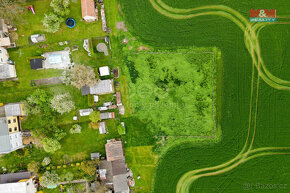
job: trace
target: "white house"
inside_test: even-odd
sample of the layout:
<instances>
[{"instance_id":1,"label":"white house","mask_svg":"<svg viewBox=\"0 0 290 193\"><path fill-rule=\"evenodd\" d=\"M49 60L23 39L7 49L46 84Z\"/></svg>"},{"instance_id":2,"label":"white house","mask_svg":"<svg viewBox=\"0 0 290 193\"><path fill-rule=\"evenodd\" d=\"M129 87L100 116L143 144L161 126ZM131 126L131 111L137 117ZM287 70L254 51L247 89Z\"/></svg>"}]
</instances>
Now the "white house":
<instances>
[{"instance_id":1,"label":"white house","mask_svg":"<svg viewBox=\"0 0 290 193\"><path fill-rule=\"evenodd\" d=\"M29 172L20 172L18 173L4 174L0 175L0 193L36 193L37 191L37 189L35 183L35 177L30 175L32 174Z\"/></svg>"},{"instance_id":2,"label":"white house","mask_svg":"<svg viewBox=\"0 0 290 193\"><path fill-rule=\"evenodd\" d=\"M0 79L14 78L17 77L14 63L9 59L9 55L6 49L2 47L0 47Z\"/></svg>"}]
</instances>

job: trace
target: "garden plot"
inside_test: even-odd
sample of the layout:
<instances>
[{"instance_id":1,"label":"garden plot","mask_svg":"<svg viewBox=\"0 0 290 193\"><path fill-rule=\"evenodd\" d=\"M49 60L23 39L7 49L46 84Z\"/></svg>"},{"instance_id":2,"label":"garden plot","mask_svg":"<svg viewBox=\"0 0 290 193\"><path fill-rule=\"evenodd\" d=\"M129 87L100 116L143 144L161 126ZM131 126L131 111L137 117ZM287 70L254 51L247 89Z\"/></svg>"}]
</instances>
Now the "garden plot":
<instances>
[{"instance_id":1,"label":"garden plot","mask_svg":"<svg viewBox=\"0 0 290 193\"><path fill-rule=\"evenodd\" d=\"M186 136L206 138L207 137L215 137L215 107L214 103L215 91L215 71L214 64L215 56L213 51L190 51L170 52L142 52L129 55L126 60L126 64L129 70L131 81L129 84L129 88L131 107L134 108L139 119L147 122L151 122L151 130L155 135L159 136L163 135L168 136Z\"/></svg>"}]
</instances>

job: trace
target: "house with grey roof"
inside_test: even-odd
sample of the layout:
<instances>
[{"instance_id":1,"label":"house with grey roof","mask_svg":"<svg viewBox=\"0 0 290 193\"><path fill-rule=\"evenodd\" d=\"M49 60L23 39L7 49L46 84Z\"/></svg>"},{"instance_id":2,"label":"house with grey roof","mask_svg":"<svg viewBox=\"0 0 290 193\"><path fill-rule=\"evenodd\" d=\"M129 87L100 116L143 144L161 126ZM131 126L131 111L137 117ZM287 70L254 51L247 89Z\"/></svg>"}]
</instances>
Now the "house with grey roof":
<instances>
[{"instance_id":1,"label":"house with grey roof","mask_svg":"<svg viewBox=\"0 0 290 193\"><path fill-rule=\"evenodd\" d=\"M115 113L113 112L106 112L104 113L100 113L100 118L103 120L110 119L114 119L115 117Z\"/></svg>"},{"instance_id":2,"label":"house with grey roof","mask_svg":"<svg viewBox=\"0 0 290 193\"><path fill-rule=\"evenodd\" d=\"M100 80L96 85L92 86L85 86L81 88L82 95L87 95L91 94L96 95L101 95L114 93L113 79L108 79L106 80Z\"/></svg>"},{"instance_id":3,"label":"house with grey roof","mask_svg":"<svg viewBox=\"0 0 290 193\"><path fill-rule=\"evenodd\" d=\"M9 59L9 55L6 49L2 47L0 47L0 79L8 79L15 78L17 77L15 67L14 62Z\"/></svg>"},{"instance_id":4,"label":"house with grey roof","mask_svg":"<svg viewBox=\"0 0 290 193\"><path fill-rule=\"evenodd\" d=\"M10 103L8 104L4 104L6 105L0 107L0 154L6 154L16 150L24 147L22 139L22 135L20 121L19 117L25 115L25 113L23 110L23 105L19 103Z\"/></svg>"},{"instance_id":5,"label":"house with grey roof","mask_svg":"<svg viewBox=\"0 0 290 193\"><path fill-rule=\"evenodd\" d=\"M35 193L38 191L37 190L35 182L36 177L32 176L30 172L18 172L20 173L16 173L4 174L0 175L0 193Z\"/></svg>"},{"instance_id":6,"label":"house with grey roof","mask_svg":"<svg viewBox=\"0 0 290 193\"><path fill-rule=\"evenodd\" d=\"M117 141L114 139L110 139L112 140L108 140L106 145L105 146L106 152L106 156L107 160L105 160L101 161L99 172L100 176L100 179L105 183L107 187L111 187L114 191L116 193L129 193L129 189L128 180L129 175L127 173L127 166L125 160L124 152L122 143L121 141Z\"/></svg>"},{"instance_id":7,"label":"house with grey roof","mask_svg":"<svg viewBox=\"0 0 290 193\"><path fill-rule=\"evenodd\" d=\"M102 134L107 134L108 131L107 130L106 122L102 121L104 122L100 122L99 129L99 133Z\"/></svg>"},{"instance_id":8,"label":"house with grey roof","mask_svg":"<svg viewBox=\"0 0 290 193\"><path fill-rule=\"evenodd\" d=\"M93 111L93 109L91 108L87 108L89 109L80 109L79 111L79 115L82 116L89 116Z\"/></svg>"}]
</instances>

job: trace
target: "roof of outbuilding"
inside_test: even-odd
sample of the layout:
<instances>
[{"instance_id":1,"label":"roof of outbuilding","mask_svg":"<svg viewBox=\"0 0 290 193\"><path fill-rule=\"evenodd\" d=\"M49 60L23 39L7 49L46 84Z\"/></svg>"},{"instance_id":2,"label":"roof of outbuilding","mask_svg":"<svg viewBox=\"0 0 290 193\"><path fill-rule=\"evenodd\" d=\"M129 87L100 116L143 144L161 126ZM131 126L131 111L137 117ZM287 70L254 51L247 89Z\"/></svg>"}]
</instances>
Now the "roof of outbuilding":
<instances>
[{"instance_id":1,"label":"roof of outbuilding","mask_svg":"<svg viewBox=\"0 0 290 193\"><path fill-rule=\"evenodd\" d=\"M20 173L16 173L4 174L0 175L0 184L11 183L17 182L24 179L30 179L31 175L31 173L29 172L18 172Z\"/></svg>"},{"instance_id":2,"label":"roof of outbuilding","mask_svg":"<svg viewBox=\"0 0 290 193\"><path fill-rule=\"evenodd\" d=\"M21 108L21 104L19 103L10 103L12 104L7 104L3 107L5 107L5 113L7 117L12 116L22 116Z\"/></svg>"},{"instance_id":3,"label":"roof of outbuilding","mask_svg":"<svg viewBox=\"0 0 290 193\"><path fill-rule=\"evenodd\" d=\"M106 76L110 75L110 70L108 66L102 66L104 67L100 67L99 70L100 76Z\"/></svg>"},{"instance_id":4,"label":"roof of outbuilding","mask_svg":"<svg viewBox=\"0 0 290 193\"><path fill-rule=\"evenodd\" d=\"M126 174L126 166L125 159L123 158L121 159L117 159L119 160L112 161L112 170L113 176L119 175L122 174Z\"/></svg>"},{"instance_id":5,"label":"roof of outbuilding","mask_svg":"<svg viewBox=\"0 0 290 193\"><path fill-rule=\"evenodd\" d=\"M0 79L11 78L12 78L16 77L16 73L15 66L10 64L0 64Z\"/></svg>"},{"instance_id":6,"label":"roof of outbuilding","mask_svg":"<svg viewBox=\"0 0 290 193\"><path fill-rule=\"evenodd\" d=\"M86 86L83 86L81 89L82 96L83 95L89 95L90 93L90 87Z\"/></svg>"},{"instance_id":7,"label":"roof of outbuilding","mask_svg":"<svg viewBox=\"0 0 290 193\"><path fill-rule=\"evenodd\" d=\"M100 117L102 120L115 118L115 116L114 112L106 112L104 113L100 113Z\"/></svg>"},{"instance_id":8,"label":"roof of outbuilding","mask_svg":"<svg viewBox=\"0 0 290 193\"><path fill-rule=\"evenodd\" d=\"M108 161L112 161L124 158L124 155L122 143L121 141L114 141L112 142L108 142L105 146L106 152L106 156Z\"/></svg>"},{"instance_id":9,"label":"roof of outbuilding","mask_svg":"<svg viewBox=\"0 0 290 193\"><path fill-rule=\"evenodd\" d=\"M43 67L43 59L41 58L34 58L36 59L31 59L30 62L31 69L37 70L38 69L42 69Z\"/></svg>"},{"instance_id":10,"label":"roof of outbuilding","mask_svg":"<svg viewBox=\"0 0 290 193\"><path fill-rule=\"evenodd\" d=\"M118 175L113 177L113 181L114 191L116 193L129 193L129 189L127 175L125 174L121 174L123 175Z\"/></svg>"},{"instance_id":11,"label":"roof of outbuilding","mask_svg":"<svg viewBox=\"0 0 290 193\"><path fill-rule=\"evenodd\" d=\"M82 16L83 18L87 16L96 17L95 9L95 5L94 0L81 0Z\"/></svg>"},{"instance_id":12,"label":"roof of outbuilding","mask_svg":"<svg viewBox=\"0 0 290 193\"><path fill-rule=\"evenodd\" d=\"M113 83L113 81L109 79L105 80L102 80L97 83L97 85L90 87L90 94L97 94L99 95L112 93L114 92Z\"/></svg>"}]
</instances>

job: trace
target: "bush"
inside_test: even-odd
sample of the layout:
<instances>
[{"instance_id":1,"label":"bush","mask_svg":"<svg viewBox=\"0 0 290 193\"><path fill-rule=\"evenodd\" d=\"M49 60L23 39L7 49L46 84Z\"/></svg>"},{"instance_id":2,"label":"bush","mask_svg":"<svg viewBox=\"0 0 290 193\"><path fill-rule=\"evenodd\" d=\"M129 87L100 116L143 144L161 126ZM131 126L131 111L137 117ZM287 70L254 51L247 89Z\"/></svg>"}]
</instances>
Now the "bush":
<instances>
[{"instance_id":1,"label":"bush","mask_svg":"<svg viewBox=\"0 0 290 193\"><path fill-rule=\"evenodd\" d=\"M50 14L45 14L44 16L44 20L42 21L44 28L45 26L45 31L49 33L54 33L58 31L61 25L61 24L64 20L64 19L53 13L48 13Z\"/></svg>"},{"instance_id":2,"label":"bush","mask_svg":"<svg viewBox=\"0 0 290 193\"><path fill-rule=\"evenodd\" d=\"M39 162L33 161L32 161L27 165L27 169L28 171L36 174L39 170Z\"/></svg>"},{"instance_id":3,"label":"bush","mask_svg":"<svg viewBox=\"0 0 290 193\"><path fill-rule=\"evenodd\" d=\"M94 95L88 95L88 105L89 107L93 106L95 102L94 101Z\"/></svg>"},{"instance_id":4,"label":"bush","mask_svg":"<svg viewBox=\"0 0 290 193\"><path fill-rule=\"evenodd\" d=\"M59 142L57 140L49 138L45 138L41 141L41 145L42 144L45 151L49 153L53 153L61 148L61 146Z\"/></svg>"},{"instance_id":5,"label":"bush","mask_svg":"<svg viewBox=\"0 0 290 193\"><path fill-rule=\"evenodd\" d=\"M119 135L121 135L125 134L125 127L123 125L119 124L117 127Z\"/></svg>"},{"instance_id":6,"label":"bush","mask_svg":"<svg viewBox=\"0 0 290 193\"><path fill-rule=\"evenodd\" d=\"M42 165L45 166L49 165L51 161L52 160L48 157L45 157L42 162Z\"/></svg>"},{"instance_id":7,"label":"bush","mask_svg":"<svg viewBox=\"0 0 290 193\"><path fill-rule=\"evenodd\" d=\"M98 123L90 122L89 124L89 128L95 129L99 129L100 123Z\"/></svg>"},{"instance_id":8,"label":"bush","mask_svg":"<svg viewBox=\"0 0 290 193\"><path fill-rule=\"evenodd\" d=\"M74 124L70 130L71 135L72 134L81 133L81 131L82 127L80 125L76 124L75 125Z\"/></svg>"},{"instance_id":9,"label":"bush","mask_svg":"<svg viewBox=\"0 0 290 193\"><path fill-rule=\"evenodd\" d=\"M60 177L61 181L72 181L74 177L74 174L71 172L65 170L63 174L62 173Z\"/></svg>"},{"instance_id":10,"label":"bush","mask_svg":"<svg viewBox=\"0 0 290 193\"><path fill-rule=\"evenodd\" d=\"M84 162L81 166L81 169L87 174L90 176L92 176L96 174L96 162L94 161L88 161Z\"/></svg>"}]
</instances>

